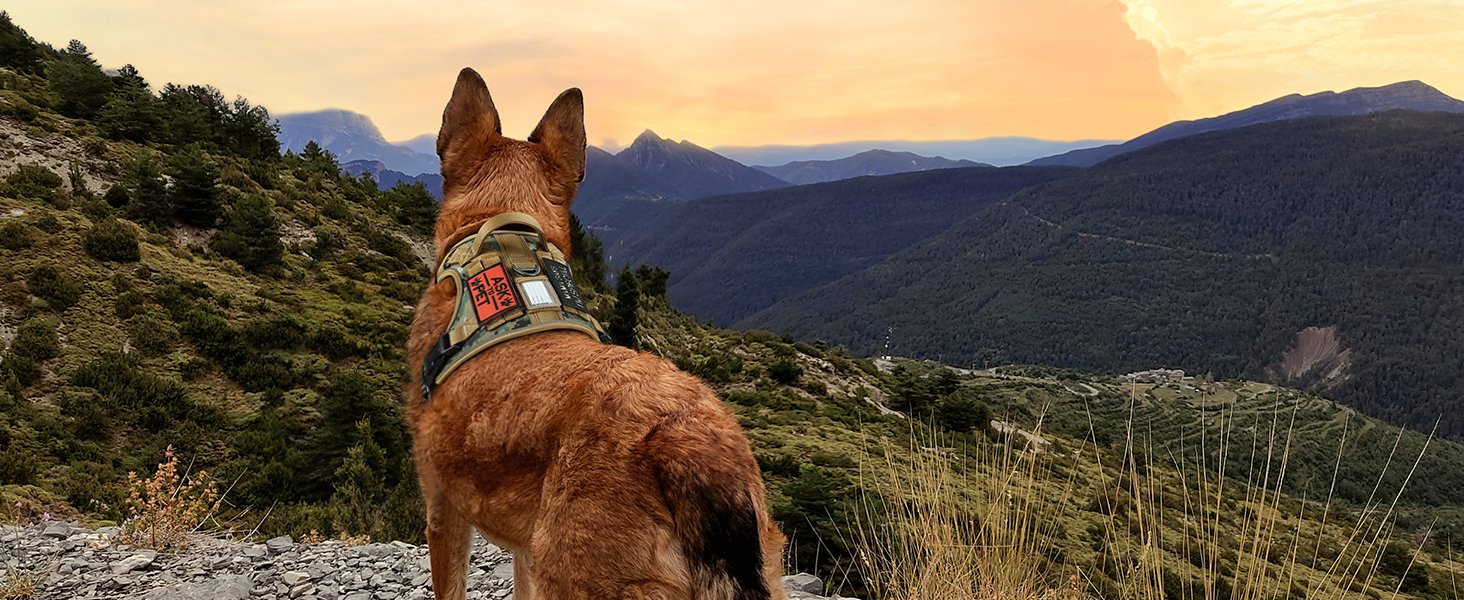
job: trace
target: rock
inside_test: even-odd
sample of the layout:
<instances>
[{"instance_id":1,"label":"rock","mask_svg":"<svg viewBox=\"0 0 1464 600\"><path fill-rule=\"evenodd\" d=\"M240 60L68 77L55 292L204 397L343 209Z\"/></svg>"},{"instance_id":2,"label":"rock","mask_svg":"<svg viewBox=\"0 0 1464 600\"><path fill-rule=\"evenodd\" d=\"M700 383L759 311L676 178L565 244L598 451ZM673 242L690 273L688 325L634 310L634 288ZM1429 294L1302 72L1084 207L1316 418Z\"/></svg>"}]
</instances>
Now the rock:
<instances>
[{"instance_id":1,"label":"rock","mask_svg":"<svg viewBox=\"0 0 1464 600\"><path fill-rule=\"evenodd\" d=\"M252 546L247 546L243 549L243 553L246 557L253 558L262 558L267 555L267 551L265 547L260 545L250 545Z\"/></svg>"},{"instance_id":2,"label":"rock","mask_svg":"<svg viewBox=\"0 0 1464 600\"><path fill-rule=\"evenodd\" d=\"M156 556L156 551L145 550L139 552L119 561L112 563L110 567L113 574L118 575L147 567L152 563Z\"/></svg>"},{"instance_id":3,"label":"rock","mask_svg":"<svg viewBox=\"0 0 1464 600\"><path fill-rule=\"evenodd\" d=\"M71 536L71 528L69 524L62 522L54 522L44 528L42 536L59 539L64 539Z\"/></svg>"},{"instance_id":4,"label":"rock","mask_svg":"<svg viewBox=\"0 0 1464 600\"><path fill-rule=\"evenodd\" d=\"M312 578L308 573L301 571L287 571L282 578L287 585L294 586L304 581L308 581Z\"/></svg>"},{"instance_id":5,"label":"rock","mask_svg":"<svg viewBox=\"0 0 1464 600\"><path fill-rule=\"evenodd\" d=\"M430 580L430 574L424 573L418 575L411 580L410 585L412 587L420 587Z\"/></svg>"},{"instance_id":6,"label":"rock","mask_svg":"<svg viewBox=\"0 0 1464 600\"><path fill-rule=\"evenodd\" d=\"M167 587L154 589L139 597L143 600L192 600L196 599L219 600L244 600L250 597L252 591L249 579L244 576L226 576L195 583L181 583Z\"/></svg>"},{"instance_id":7,"label":"rock","mask_svg":"<svg viewBox=\"0 0 1464 600\"><path fill-rule=\"evenodd\" d=\"M823 589L823 582L817 577L807 573L800 573L795 575L783 576L783 583L785 590L792 592L794 591L812 595L817 595L822 593Z\"/></svg>"},{"instance_id":8,"label":"rock","mask_svg":"<svg viewBox=\"0 0 1464 600\"><path fill-rule=\"evenodd\" d=\"M267 540L266 546L271 553L278 553L288 549L294 545L294 540L290 535L285 535Z\"/></svg>"},{"instance_id":9,"label":"rock","mask_svg":"<svg viewBox=\"0 0 1464 600\"><path fill-rule=\"evenodd\" d=\"M293 599L314 592L315 588L314 584L307 581L292 587L289 592L289 597Z\"/></svg>"}]
</instances>

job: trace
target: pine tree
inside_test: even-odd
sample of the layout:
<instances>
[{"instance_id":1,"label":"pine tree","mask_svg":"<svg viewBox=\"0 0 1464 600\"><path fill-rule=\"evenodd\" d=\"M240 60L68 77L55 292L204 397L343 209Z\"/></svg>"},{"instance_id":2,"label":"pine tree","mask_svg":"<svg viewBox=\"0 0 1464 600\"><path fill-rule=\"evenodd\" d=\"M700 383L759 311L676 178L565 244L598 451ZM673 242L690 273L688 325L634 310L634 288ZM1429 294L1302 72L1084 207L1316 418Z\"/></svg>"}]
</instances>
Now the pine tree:
<instances>
[{"instance_id":1,"label":"pine tree","mask_svg":"<svg viewBox=\"0 0 1464 600\"><path fill-rule=\"evenodd\" d=\"M47 74L53 92L56 96L55 108L65 116L77 118L91 118L105 103L112 88L112 82L101 70L99 65L94 61L84 44L77 40L72 40L64 53L48 67Z\"/></svg>"},{"instance_id":2,"label":"pine tree","mask_svg":"<svg viewBox=\"0 0 1464 600\"><path fill-rule=\"evenodd\" d=\"M215 251L234 260L249 271L260 272L267 271L280 264L284 253L284 248L279 236L279 222L272 212L269 200L256 194L244 194L234 205L232 210L226 217L220 230L213 238L211 246Z\"/></svg>"},{"instance_id":3,"label":"pine tree","mask_svg":"<svg viewBox=\"0 0 1464 600\"><path fill-rule=\"evenodd\" d=\"M606 324L606 332L611 338L613 343L634 349L638 348L637 336L639 327L639 316L640 292L635 275L628 266L617 273L616 302L614 309Z\"/></svg>"},{"instance_id":4,"label":"pine tree","mask_svg":"<svg viewBox=\"0 0 1464 600\"><path fill-rule=\"evenodd\" d=\"M218 194L219 172L217 165L197 144L190 144L174 155L170 161L168 172L173 179L173 186L171 190L172 201L178 220L186 224L207 228L214 227L223 208Z\"/></svg>"}]
</instances>

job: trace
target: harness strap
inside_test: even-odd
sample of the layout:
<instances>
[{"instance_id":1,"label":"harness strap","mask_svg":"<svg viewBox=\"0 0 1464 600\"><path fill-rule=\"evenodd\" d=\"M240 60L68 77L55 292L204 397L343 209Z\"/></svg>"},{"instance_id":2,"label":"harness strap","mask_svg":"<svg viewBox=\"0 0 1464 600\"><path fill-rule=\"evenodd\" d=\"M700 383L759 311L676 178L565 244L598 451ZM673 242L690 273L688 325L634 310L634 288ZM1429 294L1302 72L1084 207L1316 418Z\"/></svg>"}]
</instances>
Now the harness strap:
<instances>
[{"instance_id":1,"label":"harness strap","mask_svg":"<svg viewBox=\"0 0 1464 600\"><path fill-rule=\"evenodd\" d=\"M558 329L577 330L605 343L610 341L600 324L589 314L563 252L545 239L541 225L531 216L520 213L504 213L487 220L477 233L462 240L446 252L437 272L434 284L452 278L457 288L457 300L452 321L423 360L421 388L424 401L430 401L432 388L443 381L466 360L494 345L533 333ZM511 224L531 228L533 233L503 229Z\"/></svg>"}]
</instances>

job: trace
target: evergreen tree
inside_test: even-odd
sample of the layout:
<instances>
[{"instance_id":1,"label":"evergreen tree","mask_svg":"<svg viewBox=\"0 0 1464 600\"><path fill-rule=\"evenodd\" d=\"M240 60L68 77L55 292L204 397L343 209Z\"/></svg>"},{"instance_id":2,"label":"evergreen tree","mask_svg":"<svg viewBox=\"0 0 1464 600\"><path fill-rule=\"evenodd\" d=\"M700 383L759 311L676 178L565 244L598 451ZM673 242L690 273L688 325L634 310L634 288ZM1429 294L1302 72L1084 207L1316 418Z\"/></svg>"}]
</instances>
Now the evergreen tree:
<instances>
[{"instance_id":1,"label":"evergreen tree","mask_svg":"<svg viewBox=\"0 0 1464 600\"><path fill-rule=\"evenodd\" d=\"M654 267L642 264L635 270L641 293L648 298L665 298L669 275L668 271L660 267Z\"/></svg>"},{"instance_id":2,"label":"evergreen tree","mask_svg":"<svg viewBox=\"0 0 1464 600\"><path fill-rule=\"evenodd\" d=\"M14 24L6 11L0 11L0 64L20 72L30 74L40 74L42 52L40 46L22 29Z\"/></svg>"},{"instance_id":3,"label":"evergreen tree","mask_svg":"<svg viewBox=\"0 0 1464 600\"><path fill-rule=\"evenodd\" d=\"M116 140L124 139L141 143L149 142L164 126L157 99L153 96L147 83L133 66L129 64L121 68L118 75L112 79L113 88L106 103L96 115L95 122L104 136Z\"/></svg>"},{"instance_id":4,"label":"evergreen tree","mask_svg":"<svg viewBox=\"0 0 1464 600\"><path fill-rule=\"evenodd\" d=\"M420 181L413 183L399 182L390 189L380 195L379 205L382 211L394 216L399 223L409 226L416 231L425 235L431 235L437 218L438 206L435 200Z\"/></svg>"},{"instance_id":5,"label":"evergreen tree","mask_svg":"<svg viewBox=\"0 0 1464 600\"><path fill-rule=\"evenodd\" d=\"M171 194L176 217L183 223L210 229L216 224L222 210L218 189L219 171L217 166L198 144L191 144L172 156L167 173L174 179Z\"/></svg>"},{"instance_id":6,"label":"evergreen tree","mask_svg":"<svg viewBox=\"0 0 1464 600\"><path fill-rule=\"evenodd\" d=\"M171 225L174 215L174 208L162 178L162 173L152 153L144 152L125 165L124 181L131 190L130 198L125 207L126 215L131 220L165 226ZM109 202L120 198L112 198Z\"/></svg>"},{"instance_id":7,"label":"evergreen tree","mask_svg":"<svg viewBox=\"0 0 1464 600\"><path fill-rule=\"evenodd\" d=\"M234 260L248 270L258 272L266 271L280 264L284 253L284 248L279 236L279 222L272 212L269 200L257 194L244 194L235 204L226 217L222 226L212 240L211 247L221 254Z\"/></svg>"},{"instance_id":8,"label":"evergreen tree","mask_svg":"<svg viewBox=\"0 0 1464 600\"><path fill-rule=\"evenodd\" d=\"M47 76L56 98L54 104L57 110L66 116L76 118L91 118L105 103L112 88L112 82L101 70L84 45L79 40L72 40L64 53L47 68Z\"/></svg>"},{"instance_id":9,"label":"evergreen tree","mask_svg":"<svg viewBox=\"0 0 1464 600\"><path fill-rule=\"evenodd\" d=\"M577 216L571 212L570 217L570 240L571 248L565 250L569 253L571 265L578 285L601 292L606 291L605 277L606 273L603 252L603 246L595 233L584 230Z\"/></svg>"},{"instance_id":10,"label":"evergreen tree","mask_svg":"<svg viewBox=\"0 0 1464 600\"><path fill-rule=\"evenodd\" d=\"M606 332L611 338L613 343L634 349L638 348L637 336L639 327L639 317L640 291L633 271L627 266L617 273L616 302L614 309L606 324Z\"/></svg>"}]
</instances>

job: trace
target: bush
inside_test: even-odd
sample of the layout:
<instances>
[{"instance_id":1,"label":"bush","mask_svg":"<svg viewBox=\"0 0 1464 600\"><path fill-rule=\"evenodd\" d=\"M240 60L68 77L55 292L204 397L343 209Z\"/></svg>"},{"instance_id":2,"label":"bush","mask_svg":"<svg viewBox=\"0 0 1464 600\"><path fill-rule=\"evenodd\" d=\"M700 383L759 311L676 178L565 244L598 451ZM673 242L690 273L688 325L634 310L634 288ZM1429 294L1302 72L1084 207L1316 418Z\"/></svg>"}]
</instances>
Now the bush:
<instances>
[{"instance_id":1,"label":"bush","mask_svg":"<svg viewBox=\"0 0 1464 600\"><path fill-rule=\"evenodd\" d=\"M792 360L788 359L783 359L772 364L768 369L768 374L771 379L778 383L786 385L792 384L802 377L804 371L801 366Z\"/></svg>"},{"instance_id":2,"label":"bush","mask_svg":"<svg viewBox=\"0 0 1464 600\"><path fill-rule=\"evenodd\" d=\"M27 248L33 245L35 241L34 229L26 224L16 219L6 219L4 224L0 226L0 245L7 249L14 250Z\"/></svg>"},{"instance_id":3,"label":"bush","mask_svg":"<svg viewBox=\"0 0 1464 600\"><path fill-rule=\"evenodd\" d=\"M222 502L213 479L202 469L191 479L185 479L177 474L177 459L170 445L166 451L166 458L151 479L138 478L135 472L129 472L127 477L129 493L127 501L129 516L123 525L122 542L162 550L187 547L187 535L213 515Z\"/></svg>"},{"instance_id":4,"label":"bush","mask_svg":"<svg viewBox=\"0 0 1464 600\"><path fill-rule=\"evenodd\" d=\"M6 178L5 183L10 194L20 198L50 199L62 184L62 178L48 169L37 164L21 164L17 171Z\"/></svg>"},{"instance_id":5,"label":"bush","mask_svg":"<svg viewBox=\"0 0 1464 600\"><path fill-rule=\"evenodd\" d=\"M92 227L83 237L83 246L87 253L99 260L125 262L136 262L140 257L139 242L136 234L131 227L112 217L107 217Z\"/></svg>"},{"instance_id":6,"label":"bush","mask_svg":"<svg viewBox=\"0 0 1464 600\"><path fill-rule=\"evenodd\" d=\"M129 324L133 345L146 355L155 356L166 353L176 345L178 338L178 331L169 324L145 314L141 314L130 319Z\"/></svg>"},{"instance_id":7,"label":"bush","mask_svg":"<svg viewBox=\"0 0 1464 600\"><path fill-rule=\"evenodd\" d=\"M52 319L41 317L33 317L21 325L10 347L10 353L40 362L53 358L59 354L59 350L56 331L57 324Z\"/></svg>"},{"instance_id":8,"label":"bush","mask_svg":"<svg viewBox=\"0 0 1464 600\"><path fill-rule=\"evenodd\" d=\"M42 263L34 268L27 280L28 292L45 300L57 311L63 311L76 303L80 298L82 290L80 283L65 273L61 271L52 263Z\"/></svg>"}]
</instances>

